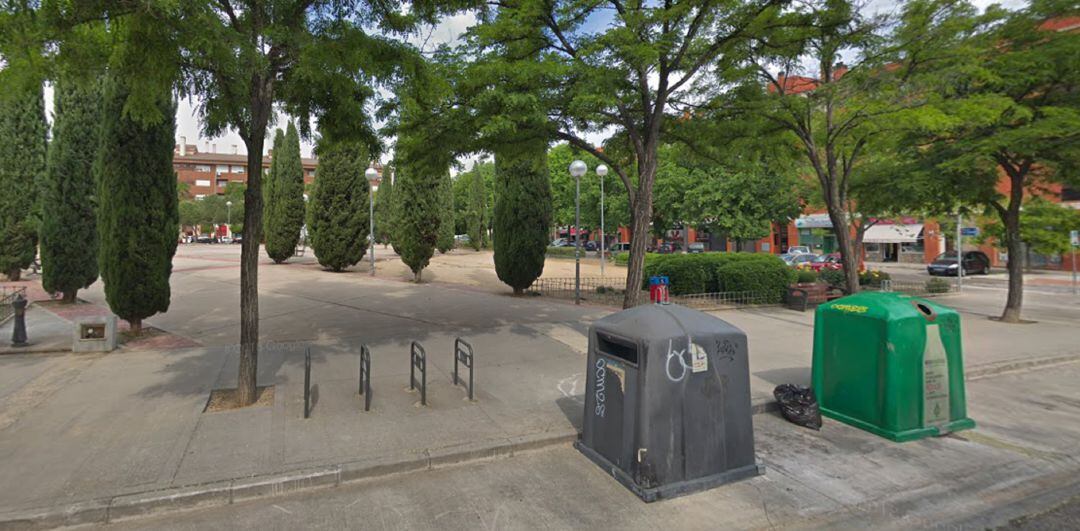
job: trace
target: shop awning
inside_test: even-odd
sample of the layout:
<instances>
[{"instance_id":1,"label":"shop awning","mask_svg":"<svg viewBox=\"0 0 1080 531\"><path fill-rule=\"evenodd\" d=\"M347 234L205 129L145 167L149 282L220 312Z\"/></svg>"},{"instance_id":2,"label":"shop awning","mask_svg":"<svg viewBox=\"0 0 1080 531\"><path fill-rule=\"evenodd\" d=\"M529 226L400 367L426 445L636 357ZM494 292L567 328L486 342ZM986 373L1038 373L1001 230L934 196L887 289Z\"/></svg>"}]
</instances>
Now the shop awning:
<instances>
[{"instance_id":1,"label":"shop awning","mask_svg":"<svg viewBox=\"0 0 1080 531\"><path fill-rule=\"evenodd\" d=\"M923 224L876 224L867 229L863 239L863 243L904 243L915 242L921 237L923 229Z\"/></svg>"}]
</instances>

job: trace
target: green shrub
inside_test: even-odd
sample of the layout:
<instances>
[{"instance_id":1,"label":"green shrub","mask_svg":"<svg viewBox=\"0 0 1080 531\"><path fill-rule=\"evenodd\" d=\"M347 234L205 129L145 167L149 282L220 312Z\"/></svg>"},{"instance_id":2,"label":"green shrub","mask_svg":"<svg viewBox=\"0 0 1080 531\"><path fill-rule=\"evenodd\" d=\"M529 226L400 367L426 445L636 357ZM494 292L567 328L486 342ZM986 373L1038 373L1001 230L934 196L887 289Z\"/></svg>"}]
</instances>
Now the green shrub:
<instances>
[{"instance_id":1,"label":"green shrub","mask_svg":"<svg viewBox=\"0 0 1080 531\"><path fill-rule=\"evenodd\" d=\"M936 278L932 278L926 282L925 286L926 292L933 294L946 293L950 291L951 287L950 283L944 279Z\"/></svg>"},{"instance_id":2,"label":"green shrub","mask_svg":"<svg viewBox=\"0 0 1080 531\"><path fill-rule=\"evenodd\" d=\"M801 284L804 283L815 283L818 279L818 273L812 270L797 270L796 273L796 282Z\"/></svg>"},{"instance_id":3,"label":"green shrub","mask_svg":"<svg viewBox=\"0 0 1080 531\"><path fill-rule=\"evenodd\" d=\"M782 300L787 288L794 279L795 273L778 258L772 256L773 260L736 260L719 267L718 274L721 292L753 292L761 296L756 300L767 304L778 303Z\"/></svg>"},{"instance_id":4,"label":"green shrub","mask_svg":"<svg viewBox=\"0 0 1080 531\"><path fill-rule=\"evenodd\" d=\"M846 277L843 269L827 269L829 270L824 270L819 273L819 280L833 287L844 287L846 284Z\"/></svg>"}]
</instances>

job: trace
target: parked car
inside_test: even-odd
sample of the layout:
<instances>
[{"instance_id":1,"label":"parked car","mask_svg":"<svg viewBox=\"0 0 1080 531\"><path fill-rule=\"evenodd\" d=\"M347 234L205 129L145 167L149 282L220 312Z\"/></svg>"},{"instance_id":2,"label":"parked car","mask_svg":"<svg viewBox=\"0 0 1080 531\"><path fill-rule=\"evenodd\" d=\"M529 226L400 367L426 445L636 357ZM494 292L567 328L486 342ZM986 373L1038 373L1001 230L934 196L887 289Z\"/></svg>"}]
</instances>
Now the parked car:
<instances>
[{"instance_id":1,"label":"parked car","mask_svg":"<svg viewBox=\"0 0 1080 531\"><path fill-rule=\"evenodd\" d=\"M198 243L208 244L213 242L212 238L208 235L200 235L198 236L197 236L195 241Z\"/></svg>"},{"instance_id":2,"label":"parked car","mask_svg":"<svg viewBox=\"0 0 1080 531\"><path fill-rule=\"evenodd\" d=\"M598 250L598 246L597 242L589 240L590 241L586 241L582 244L585 251L590 251L590 252Z\"/></svg>"},{"instance_id":3,"label":"parked car","mask_svg":"<svg viewBox=\"0 0 1080 531\"><path fill-rule=\"evenodd\" d=\"M469 235L465 234L455 235L455 241L457 244L464 245L470 243L470 239Z\"/></svg>"},{"instance_id":4,"label":"parked car","mask_svg":"<svg viewBox=\"0 0 1080 531\"><path fill-rule=\"evenodd\" d=\"M939 275L946 276L956 276L959 270L956 251L948 251L937 256L927 267L927 271L930 275L935 276ZM991 264L989 257L984 253L980 251L963 251L963 266L965 275L974 273L981 274L990 274Z\"/></svg>"},{"instance_id":5,"label":"parked car","mask_svg":"<svg viewBox=\"0 0 1080 531\"><path fill-rule=\"evenodd\" d=\"M829 254L819 256L809 263L810 268L819 272L825 270L838 270L843 268L840 253L831 253Z\"/></svg>"},{"instance_id":6,"label":"parked car","mask_svg":"<svg viewBox=\"0 0 1080 531\"><path fill-rule=\"evenodd\" d=\"M658 245L655 252L661 254L669 254L673 253L677 250L674 245L670 243L663 243Z\"/></svg>"},{"instance_id":7,"label":"parked car","mask_svg":"<svg viewBox=\"0 0 1080 531\"><path fill-rule=\"evenodd\" d=\"M813 254L812 250L807 246L792 246L788 248L787 254L793 254L791 255L800 254Z\"/></svg>"},{"instance_id":8,"label":"parked car","mask_svg":"<svg viewBox=\"0 0 1080 531\"><path fill-rule=\"evenodd\" d=\"M242 234L238 233L234 233L232 240L232 243L237 244L238 244L242 243L243 237L242 239Z\"/></svg>"},{"instance_id":9,"label":"parked car","mask_svg":"<svg viewBox=\"0 0 1080 531\"><path fill-rule=\"evenodd\" d=\"M805 264L810 264L818 258L817 255L811 254L789 254L785 262L787 262L789 266L796 267Z\"/></svg>"},{"instance_id":10,"label":"parked car","mask_svg":"<svg viewBox=\"0 0 1080 531\"><path fill-rule=\"evenodd\" d=\"M705 253L705 243L691 243L688 247L688 253L694 254L699 253Z\"/></svg>"},{"instance_id":11,"label":"parked car","mask_svg":"<svg viewBox=\"0 0 1080 531\"><path fill-rule=\"evenodd\" d=\"M630 243L626 242L622 242L620 243L614 243L609 246L608 249L611 252L630 252Z\"/></svg>"},{"instance_id":12,"label":"parked car","mask_svg":"<svg viewBox=\"0 0 1080 531\"><path fill-rule=\"evenodd\" d=\"M572 247L575 245L573 241L569 239L565 238L559 238L552 241L550 246L555 247Z\"/></svg>"}]
</instances>

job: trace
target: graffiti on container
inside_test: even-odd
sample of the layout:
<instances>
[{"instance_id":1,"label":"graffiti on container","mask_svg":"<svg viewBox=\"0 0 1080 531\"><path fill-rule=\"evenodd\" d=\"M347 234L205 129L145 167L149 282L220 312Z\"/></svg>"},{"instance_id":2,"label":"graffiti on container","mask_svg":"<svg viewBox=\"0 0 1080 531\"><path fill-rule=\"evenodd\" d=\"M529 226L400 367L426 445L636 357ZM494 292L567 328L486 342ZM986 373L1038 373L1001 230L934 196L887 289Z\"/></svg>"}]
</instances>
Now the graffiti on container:
<instances>
[{"instance_id":1,"label":"graffiti on container","mask_svg":"<svg viewBox=\"0 0 1080 531\"><path fill-rule=\"evenodd\" d=\"M669 348L667 354L665 365L666 374L670 381L675 382L679 382L684 379L690 366L685 360L684 356L690 345L690 339L687 337L687 348L680 350L673 349L673 340L669 339ZM680 367L678 374L674 374L672 370L672 359L678 360L677 366Z\"/></svg>"},{"instance_id":2,"label":"graffiti on container","mask_svg":"<svg viewBox=\"0 0 1080 531\"><path fill-rule=\"evenodd\" d=\"M596 360L596 364L595 407L594 414L599 417L604 417L605 409L605 389L606 361L602 358Z\"/></svg>"}]
</instances>

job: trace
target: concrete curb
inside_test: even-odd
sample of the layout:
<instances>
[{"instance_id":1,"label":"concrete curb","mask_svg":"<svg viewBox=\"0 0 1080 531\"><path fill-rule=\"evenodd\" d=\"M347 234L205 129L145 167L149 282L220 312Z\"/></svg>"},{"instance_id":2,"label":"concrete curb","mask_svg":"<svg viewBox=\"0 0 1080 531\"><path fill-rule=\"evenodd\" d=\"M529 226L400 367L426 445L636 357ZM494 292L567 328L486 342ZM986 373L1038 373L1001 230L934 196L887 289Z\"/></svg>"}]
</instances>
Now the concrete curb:
<instances>
[{"instance_id":1,"label":"concrete curb","mask_svg":"<svg viewBox=\"0 0 1080 531\"><path fill-rule=\"evenodd\" d=\"M278 496L325 488L329 488L392 475L440 468L479 461L511 457L518 454L573 442L578 436L577 431L562 431L482 441L455 446L428 450L411 456L381 457L289 472L141 492L59 506L0 514L0 530L17 529L40 529L126 521L169 513L223 506L259 498Z\"/></svg>"}]
</instances>

